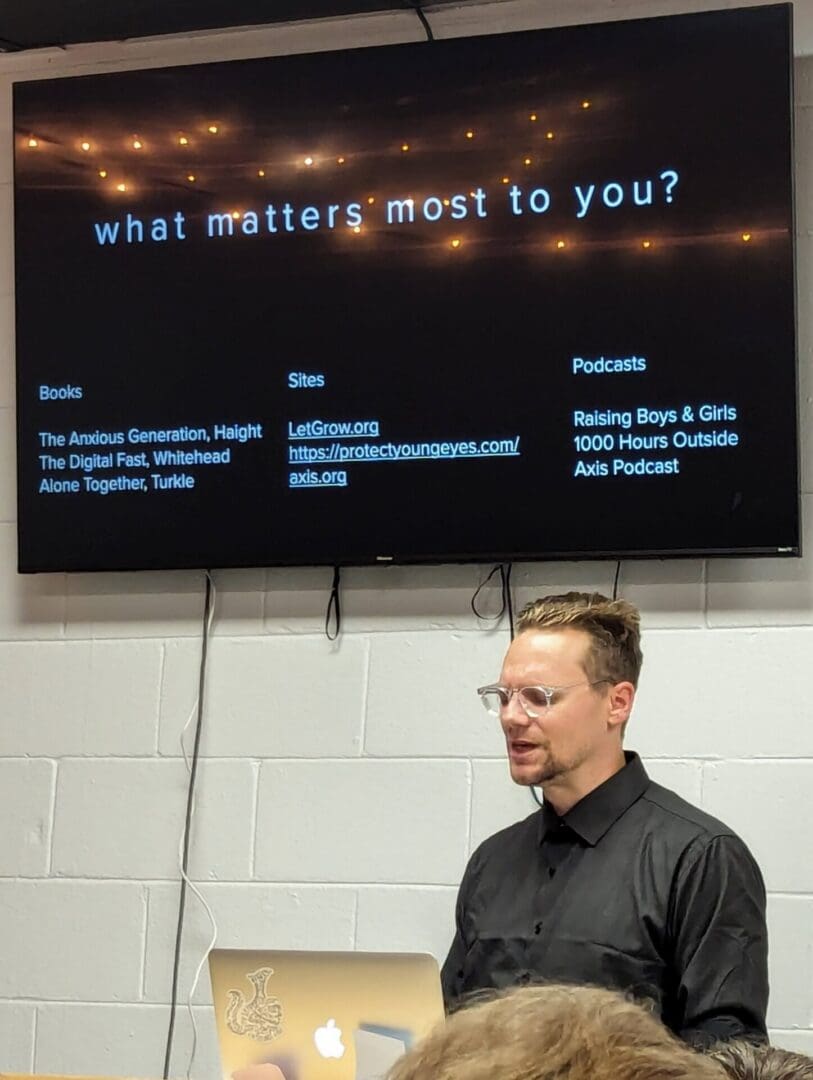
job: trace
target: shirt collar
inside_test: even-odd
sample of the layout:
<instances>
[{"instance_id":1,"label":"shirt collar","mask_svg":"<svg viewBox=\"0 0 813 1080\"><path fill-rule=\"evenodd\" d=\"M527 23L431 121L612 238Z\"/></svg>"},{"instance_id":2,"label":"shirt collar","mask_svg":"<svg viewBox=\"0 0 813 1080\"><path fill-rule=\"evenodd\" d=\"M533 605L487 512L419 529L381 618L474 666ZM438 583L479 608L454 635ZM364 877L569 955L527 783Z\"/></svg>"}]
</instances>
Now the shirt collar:
<instances>
[{"instance_id":1,"label":"shirt collar","mask_svg":"<svg viewBox=\"0 0 813 1080\"><path fill-rule=\"evenodd\" d=\"M612 826L641 796L650 784L650 780L638 755L628 751L625 755L626 763L624 767L584 797L561 818L555 812L552 806L545 801L539 815L539 843L550 832L562 823L566 825L590 846L595 846Z\"/></svg>"}]
</instances>

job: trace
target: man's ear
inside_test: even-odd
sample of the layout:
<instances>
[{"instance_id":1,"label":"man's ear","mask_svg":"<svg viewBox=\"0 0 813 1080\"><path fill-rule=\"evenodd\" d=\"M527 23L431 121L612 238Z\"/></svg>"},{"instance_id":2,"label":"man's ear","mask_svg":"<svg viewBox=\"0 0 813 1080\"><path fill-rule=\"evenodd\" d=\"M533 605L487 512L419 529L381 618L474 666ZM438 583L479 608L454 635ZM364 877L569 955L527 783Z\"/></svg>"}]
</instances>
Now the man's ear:
<instances>
[{"instance_id":1,"label":"man's ear","mask_svg":"<svg viewBox=\"0 0 813 1080\"><path fill-rule=\"evenodd\" d=\"M627 724L633 705L636 691L634 685L628 681L622 681L611 685L608 696L609 709L608 722L613 729Z\"/></svg>"}]
</instances>

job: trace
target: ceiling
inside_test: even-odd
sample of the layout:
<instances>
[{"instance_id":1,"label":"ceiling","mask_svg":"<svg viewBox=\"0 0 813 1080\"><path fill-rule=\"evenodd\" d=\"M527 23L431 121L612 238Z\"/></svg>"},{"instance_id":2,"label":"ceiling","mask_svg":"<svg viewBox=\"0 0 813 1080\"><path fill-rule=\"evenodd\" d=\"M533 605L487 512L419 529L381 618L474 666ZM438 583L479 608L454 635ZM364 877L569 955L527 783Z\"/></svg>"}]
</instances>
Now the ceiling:
<instances>
[{"instance_id":1,"label":"ceiling","mask_svg":"<svg viewBox=\"0 0 813 1080\"><path fill-rule=\"evenodd\" d=\"M387 10L402 10L416 7L410 0L21 0L0 0L0 50L8 52L89 42L118 40L217 29L227 27L260 25L341 16ZM456 0L431 0L434 8L440 3L452 3Z\"/></svg>"}]
</instances>

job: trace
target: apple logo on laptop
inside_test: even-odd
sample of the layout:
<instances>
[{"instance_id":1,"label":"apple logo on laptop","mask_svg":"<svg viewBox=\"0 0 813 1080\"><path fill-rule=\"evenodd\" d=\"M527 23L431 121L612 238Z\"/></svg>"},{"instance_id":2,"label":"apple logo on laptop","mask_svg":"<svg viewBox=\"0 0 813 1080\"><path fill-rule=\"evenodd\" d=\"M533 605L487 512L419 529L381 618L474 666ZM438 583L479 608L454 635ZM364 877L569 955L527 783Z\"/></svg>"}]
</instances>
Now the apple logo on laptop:
<instances>
[{"instance_id":1,"label":"apple logo on laptop","mask_svg":"<svg viewBox=\"0 0 813 1080\"><path fill-rule=\"evenodd\" d=\"M334 1058L339 1059L344 1055L346 1048L341 1039L342 1030L337 1027L333 1018L327 1020L326 1025L319 1028L314 1032L314 1041L319 1054L324 1058Z\"/></svg>"}]
</instances>

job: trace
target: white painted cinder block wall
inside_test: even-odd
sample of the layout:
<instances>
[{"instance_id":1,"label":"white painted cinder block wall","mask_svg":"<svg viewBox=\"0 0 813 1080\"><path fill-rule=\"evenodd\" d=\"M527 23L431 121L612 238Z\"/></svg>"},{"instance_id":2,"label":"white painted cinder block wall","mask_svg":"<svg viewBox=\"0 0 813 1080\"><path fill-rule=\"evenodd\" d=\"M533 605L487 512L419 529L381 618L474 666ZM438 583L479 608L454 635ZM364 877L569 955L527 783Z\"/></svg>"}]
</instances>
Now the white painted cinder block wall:
<instances>
[{"instance_id":1,"label":"white painted cinder block wall","mask_svg":"<svg viewBox=\"0 0 813 1080\"><path fill-rule=\"evenodd\" d=\"M418 39L422 32L415 16L400 13L312 24L82 47L0 57L0 877L0 1070L161 1075L177 900L177 852L187 782L178 738L195 700L203 581L198 573L18 577L15 572L11 80ZM496 674L508 633L479 625L468 606L482 567L347 570L342 641L332 646L321 634L330 576L327 570L220 572L192 864L228 946L429 950L442 959L451 934L454 894L468 854L482 837L532 810L529 793L509 784L498 734L473 696L473 688ZM646 662L629 742L643 753L654 776L739 829L762 864L770 892L772 1000L769 1021L778 1044L813 1051L813 553L801 560L627 562L621 591L644 610ZM796 0L796 113L803 485L808 551L813 521L813 0ZM722 0L507 0L430 13L438 37L735 5ZM532 564L516 568L517 604L552 588L612 588L612 564ZM202 1030L195 1077L217 1075L214 1032L205 975L194 1006ZM182 997L208 941L207 920L191 897L182 966ZM191 1028L181 1014L171 1072L186 1074Z\"/></svg>"}]
</instances>

